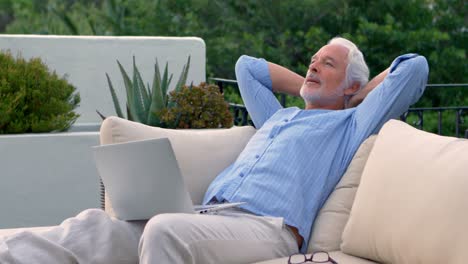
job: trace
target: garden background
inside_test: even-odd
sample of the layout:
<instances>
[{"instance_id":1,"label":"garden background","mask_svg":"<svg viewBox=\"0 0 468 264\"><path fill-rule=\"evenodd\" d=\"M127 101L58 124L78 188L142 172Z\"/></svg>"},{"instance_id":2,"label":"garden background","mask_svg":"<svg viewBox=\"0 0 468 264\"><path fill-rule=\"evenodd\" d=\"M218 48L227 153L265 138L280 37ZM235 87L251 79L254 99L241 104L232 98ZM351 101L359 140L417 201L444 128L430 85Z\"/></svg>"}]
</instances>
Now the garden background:
<instances>
[{"instance_id":1,"label":"garden background","mask_svg":"<svg viewBox=\"0 0 468 264\"><path fill-rule=\"evenodd\" d=\"M371 77L388 67L393 59L403 53L415 52L425 56L429 62L430 70L429 83L468 83L468 64L466 60L466 48L468 44L468 3L463 0L375 0L177 0L0 0L0 33L18 34L98 35L127 36L197 36L205 39L207 54L207 77L235 78L234 67L237 58L243 54L260 57L285 66L304 76L311 56L332 37L339 35L350 39L356 43L363 52L371 71ZM416 106L468 106L468 87L428 89L424 97ZM436 132L437 117L435 112L433 117L425 116L425 126ZM240 99L233 89L225 94L228 101L240 103ZM288 105L304 106L301 99L287 98ZM464 115L464 129L467 129L468 117ZM443 123L454 123L448 116Z\"/></svg>"}]
</instances>

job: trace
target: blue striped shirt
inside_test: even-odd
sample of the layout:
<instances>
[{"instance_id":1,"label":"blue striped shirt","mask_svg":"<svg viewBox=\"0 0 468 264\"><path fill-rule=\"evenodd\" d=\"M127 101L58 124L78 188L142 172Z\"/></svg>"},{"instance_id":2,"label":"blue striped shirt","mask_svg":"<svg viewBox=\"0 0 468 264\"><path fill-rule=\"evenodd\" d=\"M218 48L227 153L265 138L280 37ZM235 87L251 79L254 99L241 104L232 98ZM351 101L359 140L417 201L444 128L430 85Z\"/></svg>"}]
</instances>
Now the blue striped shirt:
<instances>
[{"instance_id":1,"label":"blue striped shirt","mask_svg":"<svg viewBox=\"0 0 468 264\"><path fill-rule=\"evenodd\" d=\"M236 63L236 74L243 100L258 130L248 143L235 162L223 171L210 185L205 195L204 204L215 198L219 201L246 202L243 208L257 215L283 217L285 223L298 229L300 234L304 239L301 252L306 251L312 225L318 212L344 173L361 143L370 135L378 132L384 123L392 118L398 118L409 106L417 101L424 91L428 74L428 66L425 58L414 54L406 54L395 59L390 68L390 72L381 84L374 89L358 107L341 110L302 110L296 107L282 108L272 91L272 85L266 60L243 56Z\"/></svg>"}]
</instances>

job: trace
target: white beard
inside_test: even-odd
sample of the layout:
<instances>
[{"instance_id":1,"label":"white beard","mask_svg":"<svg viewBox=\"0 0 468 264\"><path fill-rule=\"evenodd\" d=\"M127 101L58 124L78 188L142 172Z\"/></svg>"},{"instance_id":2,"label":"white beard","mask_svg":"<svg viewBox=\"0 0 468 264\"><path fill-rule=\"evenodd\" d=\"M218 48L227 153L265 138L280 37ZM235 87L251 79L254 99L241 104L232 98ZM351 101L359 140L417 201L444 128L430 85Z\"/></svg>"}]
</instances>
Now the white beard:
<instances>
[{"instance_id":1,"label":"white beard","mask_svg":"<svg viewBox=\"0 0 468 264\"><path fill-rule=\"evenodd\" d=\"M320 105L318 106L328 105L334 103L342 97L344 96L345 81L343 81L335 90L328 94L325 94L323 90L326 85L323 81L318 89L308 88L306 84L301 87L300 94L303 99L307 103L314 105Z\"/></svg>"}]
</instances>

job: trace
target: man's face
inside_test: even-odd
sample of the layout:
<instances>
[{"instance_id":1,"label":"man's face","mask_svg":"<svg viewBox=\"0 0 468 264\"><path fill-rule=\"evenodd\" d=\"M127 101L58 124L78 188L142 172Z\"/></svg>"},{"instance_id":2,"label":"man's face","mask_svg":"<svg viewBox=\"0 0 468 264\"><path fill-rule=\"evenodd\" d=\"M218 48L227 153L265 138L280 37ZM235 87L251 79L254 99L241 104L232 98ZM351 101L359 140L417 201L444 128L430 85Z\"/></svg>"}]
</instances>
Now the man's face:
<instances>
[{"instance_id":1,"label":"man's face","mask_svg":"<svg viewBox=\"0 0 468 264\"><path fill-rule=\"evenodd\" d=\"M321 48L316 54L312 56L305 80L301 88L300 94L306 100L306 109L317 108L329 108L331 109L342 108L344 100L343 93L346 72L348 49L340 45L333 44L335 45L327 45Z\"/></svg>"}]
</instances>

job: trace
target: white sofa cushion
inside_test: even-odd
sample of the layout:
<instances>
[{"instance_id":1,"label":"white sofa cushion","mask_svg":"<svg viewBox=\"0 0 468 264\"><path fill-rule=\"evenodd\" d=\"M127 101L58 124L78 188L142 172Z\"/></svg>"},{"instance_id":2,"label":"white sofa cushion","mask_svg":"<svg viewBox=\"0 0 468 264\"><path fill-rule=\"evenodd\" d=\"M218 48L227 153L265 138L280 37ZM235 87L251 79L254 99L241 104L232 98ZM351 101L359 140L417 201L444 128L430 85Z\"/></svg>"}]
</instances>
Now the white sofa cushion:
<instances>
[{"instance_id":1,"label":"white sofa cushion","mask_svg":"<svg viewBox=\"0 0 468 264\"><path fill-rule=\"evenodd\" d=\"M251 136L255 133L255 129L249 126L239 127L235 127L228 129L210 129L178 130L147 126L143 124L116 117L109 117L102 123L100 137L101 144L108 144L125 142L145 139L166 137L170 140L182 174L186 183L193 202L196 204L201 204L206 189L211 182L220 172L234 161L247 143ZM106 198L106 211L113 215L109 199Z\"/></svg>"},{"instance_id":2,"label":"white sofa cushion","mask_svg":"<svg viewBox=\"0 0 468 264\"><path fill-rule=\"evenodd\" d=\"M341 238L344 228L348 220L351 209L360 180L365 165L376 138L376 135L370 137L362 143L352 160L345 173L323 206L314 222L308 248L308 252L324 251L328 252L340 250Z\"/></svg>"},{"instance_id":3,"label":"white sofa cushion","mask_svg":"<svg viewBox=\"0 0 468 264\"><path fill-rule=\"evenodd\" d=\"M348 222L343 234L342 252L386 263L426 263L466 263L468 256L466 248L468 244L468 196L465 192L468 188L468 140L436 135L418 130L400 121L392 120L385 124L381 130L365 167Z\"/></svg>"}]
</instances>

